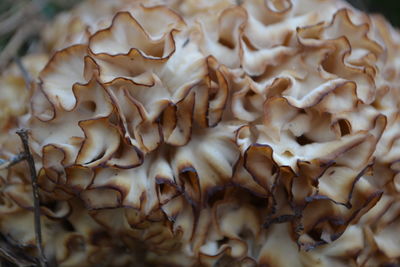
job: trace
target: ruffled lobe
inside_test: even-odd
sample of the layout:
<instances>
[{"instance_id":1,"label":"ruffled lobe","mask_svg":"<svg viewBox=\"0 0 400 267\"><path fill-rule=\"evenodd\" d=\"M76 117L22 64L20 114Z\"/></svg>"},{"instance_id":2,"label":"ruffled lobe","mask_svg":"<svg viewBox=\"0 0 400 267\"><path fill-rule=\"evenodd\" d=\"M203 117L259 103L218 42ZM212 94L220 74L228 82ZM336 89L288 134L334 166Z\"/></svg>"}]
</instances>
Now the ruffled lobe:
<instances>
[{"instance_id":1,"label":"ruffled lobe","mask_svg":"<svg viewBox=\"0 0 400 267\"><path fill-rule=\"evenodd\" d=\"M140 260L150 264L188 266L268 265L279 266L326 265L374 265L398 261L397 239L392 234L398 225L399 160L398 65L396 58L400 37L379 19L366 16L339 1L273 1L251 0L235 3L231 1L143 1L143 5L121 0L101 7L106 14L96 23L94 14L77 20L79 35L69 32L61 40L80 43L56 52L40 75L40 82L33 87L28 125L31 129L31 146L37 165L43 216L46 226L46 253L63 266L98 265L127 266ZM28 246L33 244L33 235L24 230L24 221L32 218L29 180L24 171L14 167L10 170L0 170L2 191L0 229ZM21 223L14 228L10 227L12 219ZM1 158L7 158L11 153L1 151Z\"/></svg>"}]
</instances>

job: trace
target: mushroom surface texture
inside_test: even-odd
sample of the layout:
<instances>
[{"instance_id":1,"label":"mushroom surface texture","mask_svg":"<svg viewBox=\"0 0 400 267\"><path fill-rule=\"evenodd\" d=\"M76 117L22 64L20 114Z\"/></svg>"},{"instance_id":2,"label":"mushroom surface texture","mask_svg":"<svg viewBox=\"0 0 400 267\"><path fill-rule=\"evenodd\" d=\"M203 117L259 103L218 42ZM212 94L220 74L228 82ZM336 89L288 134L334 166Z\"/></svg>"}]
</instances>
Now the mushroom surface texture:
<instances>
[{"instance_id":1,"label":"mushroom surface texture","mask_svg":"<svg viewBox=\"0 0 400 267\"><path fill-rule=\"evenodd\" d=\"M21 75L13 65L0 77L1 113L0 163L7 162L22 149L15 130L22 127L30 130L29 145L37 168L44 253L51 266L292 266L399 266L400 262L400 33L380 16L366 14L339 0L142 0L89 0L67 13L61 14L43 30L42 39L49 55L29 55L23 59L33 80L27 91ZM38 257L35 241L33 199L28 164L22 163L0 168L0 241L17 247L27 257Z\"/></svg>"}]
</instances>

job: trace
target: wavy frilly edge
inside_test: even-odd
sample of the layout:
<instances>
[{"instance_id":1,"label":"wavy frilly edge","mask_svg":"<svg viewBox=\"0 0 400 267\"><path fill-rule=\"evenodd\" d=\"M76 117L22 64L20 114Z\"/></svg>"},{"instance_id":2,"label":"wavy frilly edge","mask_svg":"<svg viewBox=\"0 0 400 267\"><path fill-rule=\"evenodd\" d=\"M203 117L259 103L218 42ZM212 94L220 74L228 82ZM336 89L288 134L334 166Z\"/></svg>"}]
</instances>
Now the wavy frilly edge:
<instances>
[{"instance_id":1,"label":"wavy frilly edge","mask_svg":"<svg viewBox=\"0 0 400 267\"><path fill-rule=\"evenodd\" d=\"M187 266L199 264L224 266L238 262L245 266L267 265L280 266L345 264L349 260L360 265L397 262L400 254L393 234L398 227L399 157L397 67L394 59L399 43L380 19L366 16L338 1L264 1L248 0L239 5L226 0L216 4L214 13L205 10L211 3L187 1L172 4L173 11L164 6L134 6L117 13L112 21L87 30L79 43L56 52L39 75L40 82L33 88L29 124L31 129L32 147L38 167L45 227L45 246L47 255L61 265L73 266L79 263L88 266L102 262L123 266L138 260ZM29 186L20 166L1 171L2 191L1 230L27 246L33 246L34 238L27 222L32 215ZM18 221L22 224L10 229L11 221ZM124 249L134 251L130 256Z\"/></svg>"}]
</instances>

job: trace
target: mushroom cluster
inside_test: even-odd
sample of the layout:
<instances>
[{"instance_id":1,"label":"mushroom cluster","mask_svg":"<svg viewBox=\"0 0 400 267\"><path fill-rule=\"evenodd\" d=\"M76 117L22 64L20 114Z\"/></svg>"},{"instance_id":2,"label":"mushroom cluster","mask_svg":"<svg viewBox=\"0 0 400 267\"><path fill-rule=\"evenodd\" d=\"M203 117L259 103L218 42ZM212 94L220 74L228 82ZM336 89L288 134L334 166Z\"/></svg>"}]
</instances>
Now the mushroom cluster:
<instances>
[{"instance_id":1,"label":"mushroom cluster","mask_svg":"<svg viewBox=\"0 0 400 267\"><path fill-rule=\"evenodd\" d=\"M378 15L367 15L339 0L228 0L88 1L71 13L60 16L43 34L50 50L57 50L38 76L38 82L33 84L28 112L13 126L4 127L0 148L4 158L13 153L18 142L12 133L14 126L30 128L30 144L38 172L45 253L50 262L63 266L136 266L147 263L162 266L371 266L400 263L400 68L400 34ZM21 163L0 171L0 231L3 236L18 243L29 255L35 256L31 191L27 166ZM69 25L66 31L58 31L63 25Z\"/></svg>"}]
</instances>

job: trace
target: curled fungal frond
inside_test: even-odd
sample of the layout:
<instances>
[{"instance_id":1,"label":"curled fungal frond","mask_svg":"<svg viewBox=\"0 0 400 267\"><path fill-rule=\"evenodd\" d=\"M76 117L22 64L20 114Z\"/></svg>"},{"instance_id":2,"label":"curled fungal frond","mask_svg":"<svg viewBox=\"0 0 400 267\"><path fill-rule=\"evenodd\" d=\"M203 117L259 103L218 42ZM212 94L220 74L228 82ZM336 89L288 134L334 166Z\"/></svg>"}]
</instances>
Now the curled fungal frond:
<instances>
[{"instance_id":1,"label":"curled fungal frond","mask_svg":"<svg viewBox=\"0 0 400 267\"><path fill-rule=\"evenodd\" d=\"M140 261L158 264L225 266L235 262L245 266L269 265L274 266L339 266L351 262L355 265L373 266L377 264L394 263L400 260L400 245L394 234L399 227L400 162L399 66L395 59L399 54L400 35L381 18L365 15L340 1L291 0L199 1L141 1L143 5L120 0L110 4L100 3L102 18L97 22L88 2L76 10L76 17L63 17L54 25L53 34L61 22L73 21L81 31L77 33L71 27L58 39L64 41L57 44L49 39L49 46L64 47L53 55L39 75L39 82L33 87L30 114L21 122L31 128L32 148L39 170L38 179L43 200L43 220L49 221L44 230L45 254L62 265L73 266L80 261L88 266L102 262L115 266ZM0 211L14 218L29 218L29 203L24 196L26 180L16 166L0 173L5 190L1 192L4 203L13 203ZM8 219L0 220L0 229L25 245L32 241L24 231L10 230ZM55 237L48 236L55 229L62 229ZM116 249L121 247L135 252Z\"/></svg>"}]
</instances>

